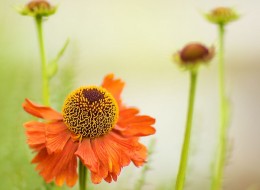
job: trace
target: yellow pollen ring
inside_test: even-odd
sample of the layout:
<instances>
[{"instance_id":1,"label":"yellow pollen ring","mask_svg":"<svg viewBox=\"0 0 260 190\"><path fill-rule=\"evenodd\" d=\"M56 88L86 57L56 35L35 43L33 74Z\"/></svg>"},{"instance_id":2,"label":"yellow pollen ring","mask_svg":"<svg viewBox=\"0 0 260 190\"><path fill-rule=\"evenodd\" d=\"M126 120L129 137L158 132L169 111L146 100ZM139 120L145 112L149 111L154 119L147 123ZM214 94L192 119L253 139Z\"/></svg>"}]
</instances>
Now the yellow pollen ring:
<instances>
[{"instance_id":1,"label":"yellow pollen ring","mask_svg":"<svg viewBox=\"0 0 260 190\"><path fill-rule=\"evenodd\" d=\"M86 87L81 87L69 94L64 103L62 111L63 119L69 130L78 136L80 140L85 137L86 138L96 138L106 134L114 127L118 119L119 112L117 103L113 96L105 89L101 87L93 86L88 86Z\"/></svg>"}]
</instances>

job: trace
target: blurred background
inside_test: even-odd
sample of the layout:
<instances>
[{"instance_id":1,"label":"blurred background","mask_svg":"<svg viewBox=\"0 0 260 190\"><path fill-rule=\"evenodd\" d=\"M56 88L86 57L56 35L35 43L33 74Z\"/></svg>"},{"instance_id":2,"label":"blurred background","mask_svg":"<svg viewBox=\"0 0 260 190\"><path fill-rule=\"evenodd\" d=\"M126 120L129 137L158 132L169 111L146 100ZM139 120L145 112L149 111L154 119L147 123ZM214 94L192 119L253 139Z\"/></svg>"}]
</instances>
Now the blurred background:
<instances>
[{"instance_id":1,"label":"blurred background","mask_svg":"<svg viewBox=\"0 0 260 190\"><path fill-rule=\"evenodd\" d=\"M179 162L185 123L189 82L189 74L179 70L176 65L172 63L171 56L189 42L198 41L210 46L217 45L217 29L215 25L209 23L203 18L203 14L218 6L227 6L235 8L241 15L241 19L227 26L225 43L226 53L226 88L231 104L231 121L229 131L229 140L228 155L224 178L224 190L260 190L260 184L260 114L260 74L259 55L260 49L260 1L256 0L199 0L195 1L189 0L180 1L174 0L79 0L75 1L67 0L49 1L59 5L57 13L49 18L44 24L45 43L48 60L53 59L66 40L70 37L70 44L60 63L59 73L51 82L51 97L53 107L60 111L63 100L71 89L84 85L99 85L106 74L113 73L127 83L123 93L123 100L127 105L139 107L142 114L147 114L156 118L156 140L155 151L149 160L151 169L147 174L144 189L150 190L159 189L169 189L174 184ZM21 105L25 98L29 98L37 102L41 100L40 60L34 18L21 16L15 11L14 7L26 4L27 0L0 0L0 123L0 189L21 190L43 190L43 181L34 170L35 166L30 164L33 154L26 144L26 139L22 124L32 118L22 110ZM200 69L196 99L194 121L190 156L186 186L186 190L209 190L212 162L215 157L218 122L217 58L208 66ZM117 183L97 185L95 189L133 189L133 185L142 171L131 166L124 168ZM148 145L153 137L143 138L143 143Z\"/></svg>"}]
</instances>

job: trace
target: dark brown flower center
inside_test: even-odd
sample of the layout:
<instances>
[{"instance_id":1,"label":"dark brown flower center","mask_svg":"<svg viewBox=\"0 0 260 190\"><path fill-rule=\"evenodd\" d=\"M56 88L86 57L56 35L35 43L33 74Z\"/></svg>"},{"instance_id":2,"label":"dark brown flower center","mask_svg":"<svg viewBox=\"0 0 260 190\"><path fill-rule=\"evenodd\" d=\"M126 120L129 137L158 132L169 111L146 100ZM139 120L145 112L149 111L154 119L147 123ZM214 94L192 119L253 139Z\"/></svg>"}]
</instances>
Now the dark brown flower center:
<instances>
[{"instance_id":1,"label":"dark brown flower center","mask_svg":"<svg viewBox=\"0 0 260 190\"><path fill-rule=\"evenodd\" d=\"M202 45L197 43L192 43L194 44L190 44L183 48L183 49L180 53L181 60L184 62L195 62L203 59L209 55L209 51L206 47Z\"/></svg>"},{"instance_id":2,"label":"dark brown flower center","mask_svg":"<svg viewBox=\"0 0 260 190\"><path fill-rule=\"evenodd\" d=\"M116 102L112 95L103 88L99 87L91 86L89 87L82 87L76 90L69 95L65 101L62 112L64 121L70 131L77 135L81 137L90 138L95 138L107 134L115 125L117 121L118 117L118 107Z\"/></svg>"}]
</instances>

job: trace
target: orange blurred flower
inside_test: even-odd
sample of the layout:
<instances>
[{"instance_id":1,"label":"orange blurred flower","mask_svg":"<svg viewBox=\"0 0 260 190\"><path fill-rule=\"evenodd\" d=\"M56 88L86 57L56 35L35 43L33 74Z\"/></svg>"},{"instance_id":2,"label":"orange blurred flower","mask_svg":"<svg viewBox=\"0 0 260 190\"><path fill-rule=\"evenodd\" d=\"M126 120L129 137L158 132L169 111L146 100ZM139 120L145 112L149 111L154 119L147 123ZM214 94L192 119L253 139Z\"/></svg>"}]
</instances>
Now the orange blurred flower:
<instances>
[{"instance_id":1,"label":"orange blurred flower","mask_svg":"<svg viewBox=\"0 0 260 190\"><path fill-rule=\"evenodd\" d=\"M32 162L37 164L36 170L38 170L41 176L48 182L55 180L56 184L60 186L66 181L68 186L73 186L76 182L78 177L77 172L77 156L81 160L84 165L90 170L92 183L100 183L103 178L108 182L116 181L122 167L126 166L133 162L136 167L141 166L145 163L147 156L147 150L145 146L139 142L139 137L154 134L155 130L152 125L155 123L155 119L149 116L143 115L139 115L139 110L135 108L125 106L122 102L120 96L124 86L124 82L119 79L114 79L114 75L112 74L106 76L101 87L92 86L82 87L72 92L65 101L61 114L51 108L36 104L26 98L23 107L25 111L34 116L44 119L44 122L36 121L30 121L24 124L26 129L27 141L30 147L37 153Z\"/></svg>"}]
</instances>

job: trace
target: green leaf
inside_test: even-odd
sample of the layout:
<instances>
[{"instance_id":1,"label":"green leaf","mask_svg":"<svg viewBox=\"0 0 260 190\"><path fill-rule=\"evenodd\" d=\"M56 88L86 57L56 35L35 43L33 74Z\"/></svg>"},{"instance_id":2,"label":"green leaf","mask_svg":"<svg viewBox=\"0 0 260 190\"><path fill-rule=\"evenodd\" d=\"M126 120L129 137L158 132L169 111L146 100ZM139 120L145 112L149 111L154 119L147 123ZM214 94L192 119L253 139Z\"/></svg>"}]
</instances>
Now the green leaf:
<instances>
[{"instance_id":1,"label":"green leaf","mask_svg":"<svg viewBox=\"0 0 260 190\"><path fill-rule=\"evenodd\" d=\"M63 55L69 43L69 39L67 39L61 50L60 50L55 58L47 65L47 69L48 77L51 78L57 73L58 69L58 62Z\"/></svg>"},{"instance_id":2,"label":"green leaf","mask_svg":"<svg viewBox=\"0 0 260 190\"><path fill-rule=\"evenodd\" d=\"M51 78L56 74L58 69L58 65L56 60L51 61L47 66L47 69L48 77Z\"/></svg>"},{"instance_id":3,"label":"green leaf","mask_svg":"<svg viewBox=\"0 0 260 190\"><path fill-rule=\"evenodd\" d=\"M57 61L58 63L58 61L63 55L68 45L70 40L68 39L70 38L68 38L62 48L57 55L55 59Z\"/></svg>"}]
</instances>

